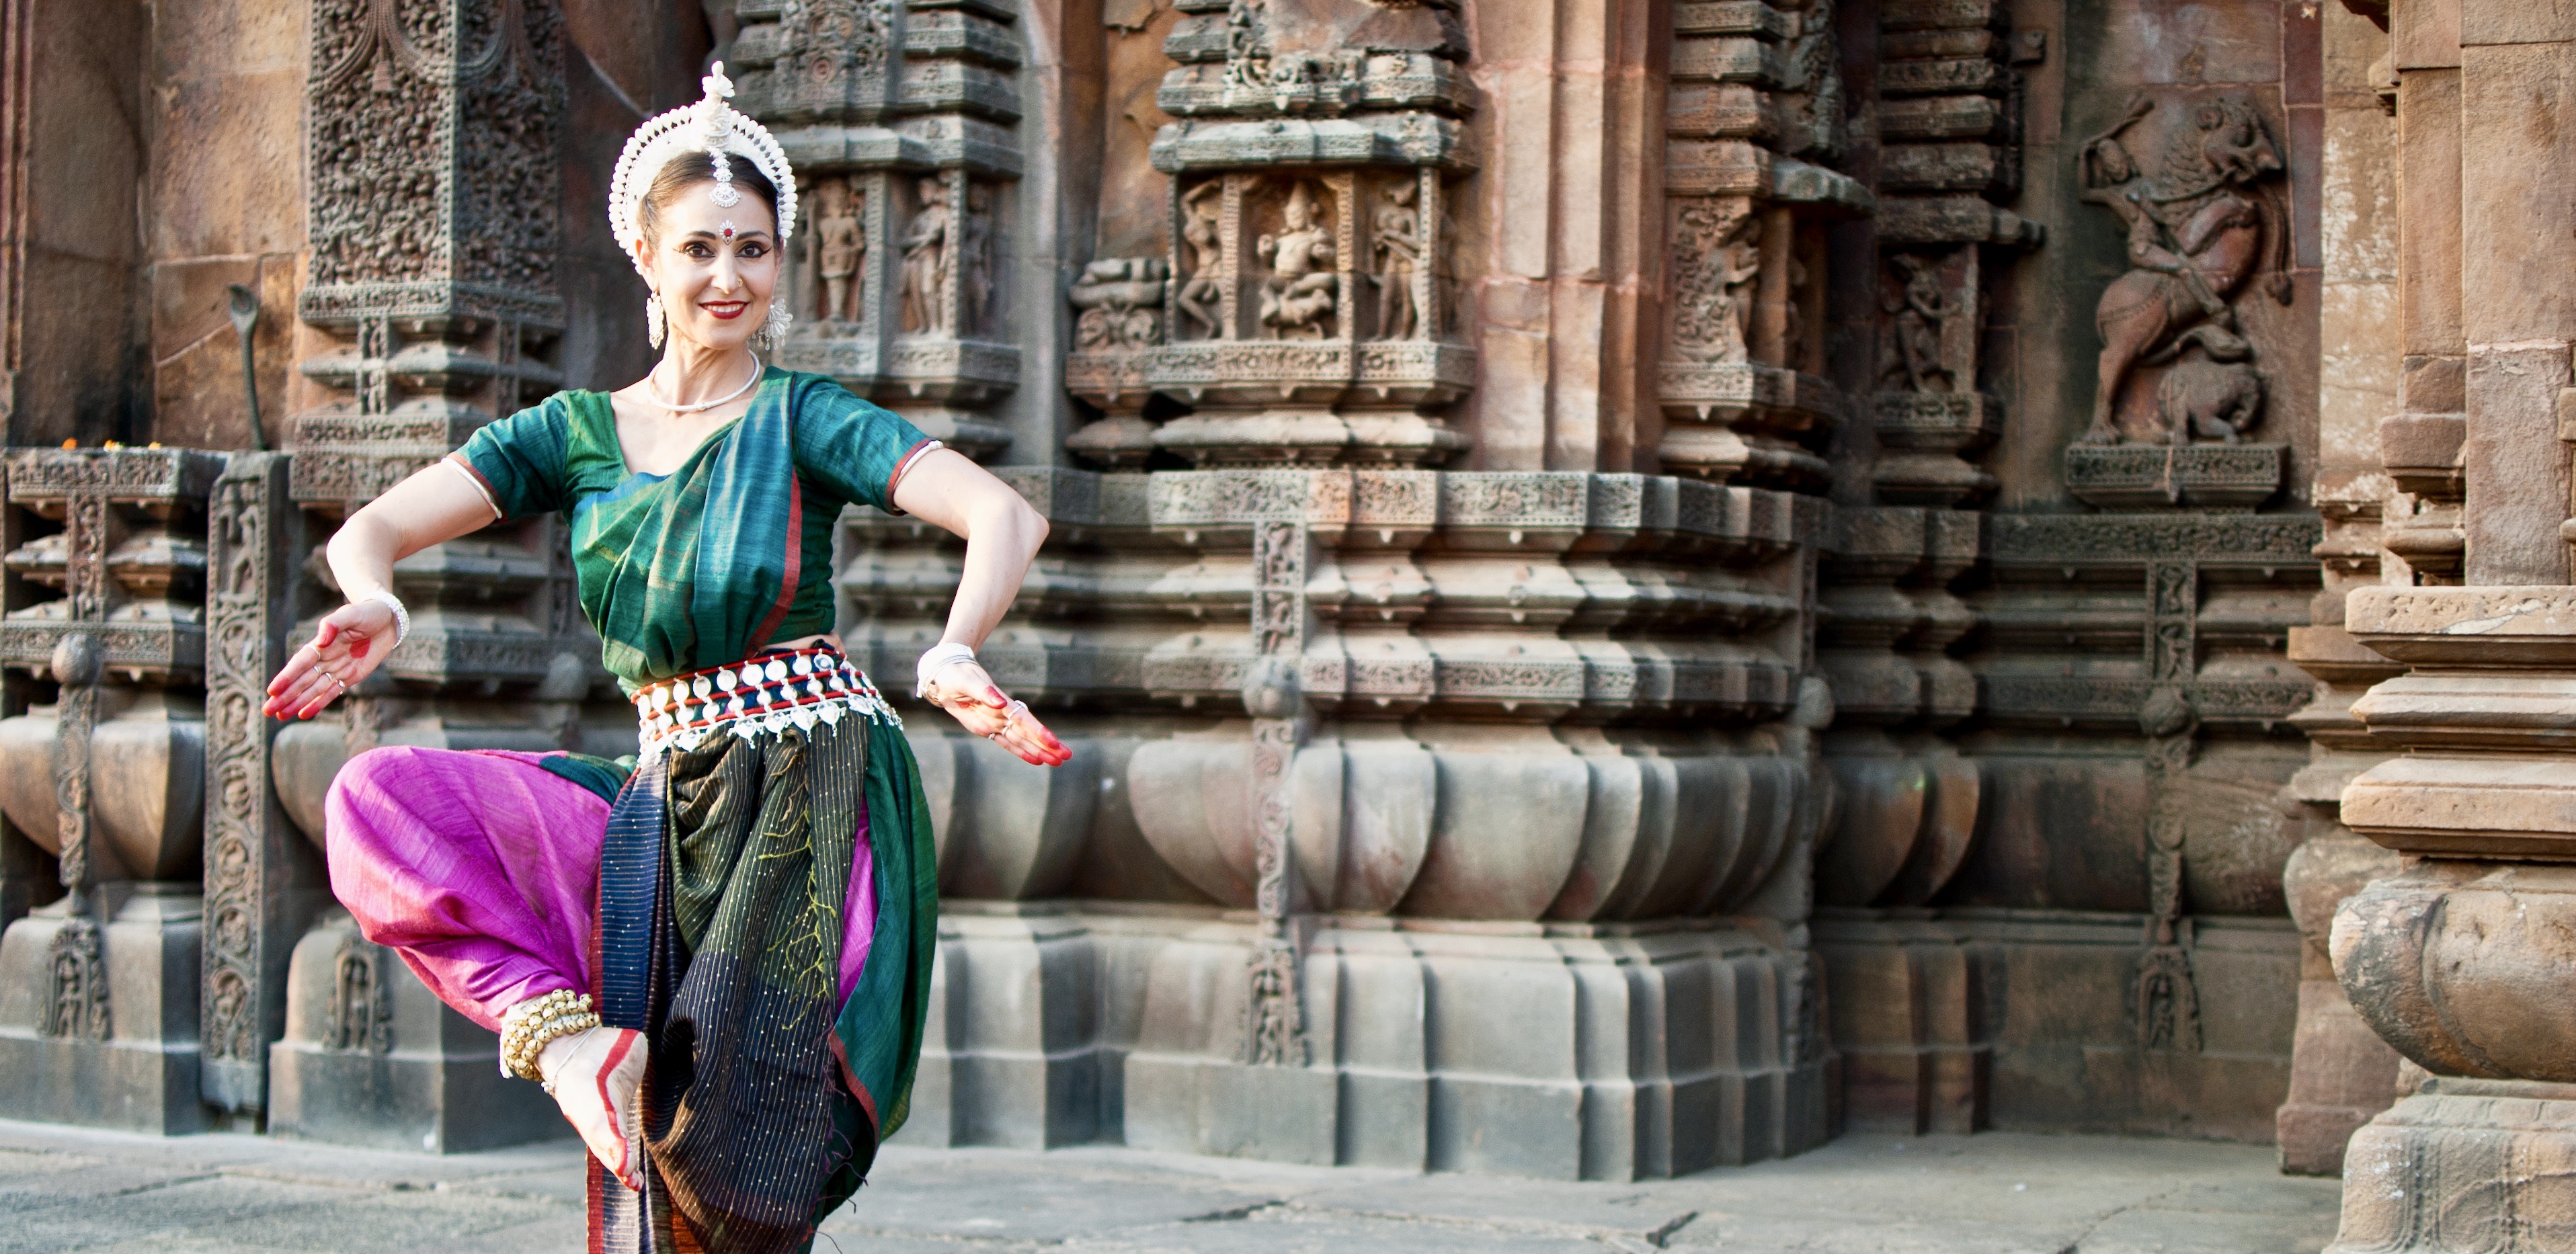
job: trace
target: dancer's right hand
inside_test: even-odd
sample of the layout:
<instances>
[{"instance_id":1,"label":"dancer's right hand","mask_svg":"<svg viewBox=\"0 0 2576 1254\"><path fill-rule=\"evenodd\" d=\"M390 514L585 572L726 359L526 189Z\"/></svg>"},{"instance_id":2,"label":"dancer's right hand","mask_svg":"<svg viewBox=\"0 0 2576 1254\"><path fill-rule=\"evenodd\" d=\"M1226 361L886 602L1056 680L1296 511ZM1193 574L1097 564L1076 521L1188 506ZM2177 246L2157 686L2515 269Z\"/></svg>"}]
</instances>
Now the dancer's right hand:
<instances>
[{"instance_id":1,"label":"dancer's right hand","mask_svg":"<svg viewBox=\"0 0 2576 1254\"><path fill-rule=\"evenodd\" d=\"M262 712L269 717L309 719L360 683L384 662L397 638L397 623L391 608L371 598L343 606L322 618L315 637L296 651L266 689L268 696Z\"/></svg>"},{"instance_id":2,"label":"dancer's right hand","mask_svg":"<svg viewBox=\"0 0 2576 1254\"><path fill-rule=\"evenodd\" d=\"M555 1038L539 1053L538 1068L564 1114L580 1135L594 1157L630 1190L642 1189L640 1091L647 1053L642 1035L632 1030L603 1026Z\"/></svg>"}]
</instances>

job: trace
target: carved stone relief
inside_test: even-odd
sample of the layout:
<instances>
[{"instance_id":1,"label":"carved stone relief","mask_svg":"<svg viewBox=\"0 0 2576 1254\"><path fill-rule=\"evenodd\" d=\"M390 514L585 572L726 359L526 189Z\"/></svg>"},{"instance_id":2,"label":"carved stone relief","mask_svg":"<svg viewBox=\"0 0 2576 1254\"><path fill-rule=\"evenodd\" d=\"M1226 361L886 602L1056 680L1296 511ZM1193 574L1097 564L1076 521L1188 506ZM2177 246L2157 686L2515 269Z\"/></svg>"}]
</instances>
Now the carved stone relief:
<instances>
[{"instance_id":1,"label":"carved stone relief","mask_svg":"<svg viewBox=\"0 0 2576 1254\"><path fill-rule=\"evenodd\" d=\"M1755 288L1761 270L1761 219L1753 214L1750 201L1726 198L1681 202L1675 210L1674 257L1676 275L1674 309L1667 353L1682 361L1739 365L1748 361Z\"/></svg>"},{"instance_id":2,"label":"carved stone relief","mask_svg":"<svg viewBox=\"0 0 2576 1254\"><path fill-rule=\"evenodd\" d=\"M2240 443L2257 418L2263 390L2251 343L2243 335L2234 305L2251 283L2278 303L2290 301L2287 216L2276 182L2285 165L2268 127L2248 99L2237 95L2161 103L2151 94L2134 97L2119 124L2085 141L2078 158L2083 200L2113 212L2124 232L2127 269L2098 299L2096 320L2103 336L2102 362L2087 443L2158 442L2181 445L2199 441ZM2133 396L2129 385L2141 367L2173 365L2152 392Z\"/></svg>"},{"instance_id":3,"label":"carved stone relief","mask_svg":"<svg viewBox=\"0 0 2576 1254\"><path fill-rule=\"evenodd\" d=\"M925 177L917 182L917 196L903 241L900 285L901 331L907 335L947 336L955 333L950 287L958 246L957 214L951 210L946 180Z\"/></svg>"},{"instance_id":4,"label":"carved stone relief","mask_svg":"<svg viewBox=\"0 0 2576 1254\"><path fill-rule=\"evenodd\" d=\"M819 323L850 323L860 321L865 294L862 268L867 252L865 224L867 197L864 185L857 180L844 176L808 180L802 203L812 205L810 260L811 317Z\"/></svg>"},{"instance_id":5,"label":"carved stone relief","mask_svg":"<svg viewBox=\"0 0 2576 1254\"><path fill-rule=\"evenodd\" d=\"M332 989L322 1029L326 1048L342 1051L381 1054L390 1051L390 990L386 980L386 950L353 937L337 953L333 966Z\"/></svg>"},{"instance_id":6,"label":"carved stone relief","mask_svg":"<svg viewBox=\"0 0 2576 1254\"><path fill-rule=\"evenodd\" d=\"M1287 179L1285 193L1263 198L1276 201L1276 220L1258 236L1254 251L1265 269L1259 293L1259 321L1264 338L1307 340L1337 339L1336 314L1340 302L1342 277L1335 268L1339 246L1327 222L1338 217L1332 192L1307 179Z\"/></svg>"}]
</instances>

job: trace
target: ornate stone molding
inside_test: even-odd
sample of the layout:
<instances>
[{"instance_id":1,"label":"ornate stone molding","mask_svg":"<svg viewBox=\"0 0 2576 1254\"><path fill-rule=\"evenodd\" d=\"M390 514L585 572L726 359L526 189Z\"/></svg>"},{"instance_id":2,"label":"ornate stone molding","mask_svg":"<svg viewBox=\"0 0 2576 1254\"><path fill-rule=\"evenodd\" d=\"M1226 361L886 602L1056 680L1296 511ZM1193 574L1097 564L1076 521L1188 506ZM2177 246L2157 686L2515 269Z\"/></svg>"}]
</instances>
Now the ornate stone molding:
<instances>
[{"instance_id":1,"label":"ornate stone molding","mask_svg":"<svg viewBox=\"0 0 2576 1254\"><path fill-rule=\"evenodd\" d=\"M291 564L300 518L289 500L286 457L237 453L217 482L209 506L208 689L205 917L201 996L203 1091L210 1102L235 1111L265 1109L268 1046L284 1031L286 962L295 939L289 897L300 850L269 782L275 728L260 712L268 679L285 661L294 576Z\"/></svg>"}]
</instances>

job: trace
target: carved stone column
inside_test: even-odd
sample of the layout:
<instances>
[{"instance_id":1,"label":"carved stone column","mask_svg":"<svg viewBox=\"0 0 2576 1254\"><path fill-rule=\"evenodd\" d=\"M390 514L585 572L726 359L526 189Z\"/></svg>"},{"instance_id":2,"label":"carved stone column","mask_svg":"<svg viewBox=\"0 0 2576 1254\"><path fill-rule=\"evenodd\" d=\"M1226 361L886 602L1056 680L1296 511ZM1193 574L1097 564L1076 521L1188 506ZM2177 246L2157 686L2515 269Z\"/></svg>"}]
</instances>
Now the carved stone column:
<instances>
[{"instance_id":1,"label":"carved stone column","mask_svg":"<svg viewBox=\"0 0 2576 1254\"><path fill-rule=\"evenodd\" d=\"M1821 637L1839 716L1827 750L1844 798L1837 831L1820 861L1819 943L1839 992L1833 1001L1837 1045L1845 1057L1845 1117L1852 1125L1966 1132L1985 1125L1992 1057L1977 948L1958 924L1927 909L1964 863L1986 807L1984 771L1945 737L1976 712L1978 679L1949 652L1982 624L1950 588L1983 554L1982 506L1998 484L1976 460L2003 430L2005 379L1986 361L1987 307L2021 254L2044 239L2042 228L2009 210L2022 184L2023 71L2046 51L2036 31L2016 38L1999 3L1888 3L1877 11L1877 269L1844 289L1867 295L1874 342L1862 395L1876 458L1848 472L1870 502L1838 510L1841 538L1819 595L1831 615Z\"/></svg>"},{"instance_id":2,"label":"carved stone column","mask_svg":"<svg viewBox=\"0 0 2576 1254\"><path fill-rule=\"evenodd\" d=\"M563 383L550 358L564 319L556 283L563 58L559 9L547 0L467 0L421 11L369 0L326 0L313 7L306 152L312 261L299 305L303 323L302 398L288 422L288 493L302 524L275 528L269 545L312 545L268 558L303 577L270 595L289 638L310 636L314 619L341 601L317 555L344 514L452 449L481 425L533 403ZM280 807L315 846L323 842L322 797L346 758L381 744L632 752L632 720L603 721L603 741L587 747L578 704L592 693L614 700L574 601L561 523L546 517L478 533L398 562L394 584L412 610L413 635L329 717L280 729L264 751ZM460 1150L551 1135L553 1112L496 1071L497 1039L443 1006L388 953L364 942L342 912L330 911L300 937L261 933L262 953L293 947L283 983L284 1035L269 1050L268 1127L294 1136L405 1149ZM258 756L257 725L231 724L222 757ZM281 923L302 921L293 898L260 905Z\"/></svg>"},{"instance_id":3,"label":"carved stone column","mask_svg":"<svg viewBox=\"0 0 2576 1254\"><path fill-rule=\"evenodd\" d=\"M2393 585L2349 593L2343 625L2357 640L2410 671L2379 683L2350 708L2377 744L2406 751L2360 774L2341 795L2341 821L2405 862L2343 903L2330 936L2335 970L2354 1008L2385 1041L2431 1077L2352 1136L2346 1152L2343 1223L2333 1251L2576 1250L2576 1224L2556 1165L2576 1154L2576 1034L2554 981L2566 958L2570 794L2576 783L2563 710L2576 674L2576 588L2569 588L2569 369L2576 324L2543 277L2576 266L2576 226L2552 191L2576 157L2563 133L2570 110L2527 86L2566 63L2576 37L2562 22L2522 29L2431 2L2389 5L2403 220L2397 275L2404 340L2398 414L2381 425L2382 451L2398 487L2383 515ZM2457 567L2436 559L2453 546L2423 542L2455 527Z\"/></svg>"},{"instance_id":4,"label":"carved stone column","mask_svg":"<svg viewBox=\"0 0 2576 1254\"><path fill-rule=\"evenodd\" d=\"M2311 739L2312 761L2291 780L2307 836L2284 869L2285 894L2302 936L2299 1008L2290 1090L2275 1122L2285 1172L2340 1175L2349 1134L2396 1098L2399 1057L2356 1014L2334 978L2328 947L2335 906L2370 880L2396 872L2399 858L2342 825L2339 802L2346 785L2387 755L2349 710L2370 686L2402 671L2344 631L2344 597L2353 587L2434 577L2382 556L2392 479L2376 435L2408 421L2394 416L2402 376L2399 327L2380 314L2401 303L2394 266L2401 217L2386 200L2396 180L2398 126L2373 79L2384 72L2389 40L2384 27L2359 14L2330 7L2323 13L2325 118L2332 136L2321 170L2330 198L2370 201L2373 213L2325 215L2322 224L2323 285L2317 495L2326 535L2319 547L2326 586L2312 606L2311 624L2289 632L2289 657L2319 681L2313 701L2292 719Z\"/></svg>"},{"instance_id":5,"label":"carved stone column","mask_svg":"<svg viewBox=\"0 0 2576 1254\"><path fill-rule=\"evenodd\" d=\"M206 499L221 462L195 451L102 449L16 452L8 469L8 507L31 514L5 561L15 574L60 596L8 607L0 622L0 664L53 682L55 701L0 723L0 809L58 860L65 897L12 924L0 939L0 1069L15 1077L0 1108L7 1115L171 1133L200 1129L199 992L204 742Z\"/></svg>"},{"instance_id":6,"label":"carved stone column","mask_svg":"<svg viewBox=\"0 0 2576 1254\"><path fill-rule=\"evenodd\" d=\"M205 1100L223 1110L254 1112L266 1110L268 1052L284 1031L288 961L295 941L328 897L319 848L292 829L273 782L275 725L260 713L267 682L291 652L298 556L309 551L300 534L304 519L288 496L289 459L276 454L233 454L208 503L206 914L202 1007Z\"/></svg>"},{"instance_id":7,"label":"carved stone column","mask_svg":"<svg viewBox=\"0 0 2576 1254\"><path fill-rule=\"evenodd\" d=\"M2342 795L2341 818L2355 831L2409 859L2404 869L2353 894L2334 917L2333 963L2354 1008L2387 1042L2434 1077L2353 1135L2346 1153L2343 1222L2334 1250L2461 1250L2518 1236L2530 1249L2566 1249L2567 1217L2550 1171L2522 1165L2558 1161L2576 1151L2576 1027L2556 986L2576 908L2567 860L2576 856L2576 826L2567 819L2576 788L2558 694L2576 681L2576 588L2537 586L2505 588L2362 588L2347 598L2347 626L2358 639L2414 670L2376 686L2352 708L2376 739L2408 751L2360 775Z\"/></svg>"}]
</instances>

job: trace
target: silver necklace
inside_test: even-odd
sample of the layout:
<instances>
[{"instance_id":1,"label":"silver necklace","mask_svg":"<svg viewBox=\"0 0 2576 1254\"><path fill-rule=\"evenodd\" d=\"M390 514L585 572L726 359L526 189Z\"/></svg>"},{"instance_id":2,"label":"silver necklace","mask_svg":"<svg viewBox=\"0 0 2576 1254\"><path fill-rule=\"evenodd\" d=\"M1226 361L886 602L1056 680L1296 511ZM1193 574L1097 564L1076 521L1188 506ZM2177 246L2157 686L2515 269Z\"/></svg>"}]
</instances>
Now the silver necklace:
<instances>
[{"instance_id":1,"label":"silver necklace","mask_svg":"<svg viewBox=\"0 0 2576 1254\"><path fill-rule=\"evenodd\" d=\"M645 382L649 398L672 415L678 415L702 412L728 404L750 390L763 377L764 369L756 353L747 353L755 366L748 380L732 392L721 398L694 404L677 404L665 400L659 391L655 377L649 373Z\"/></svg>"}]
</instances>

